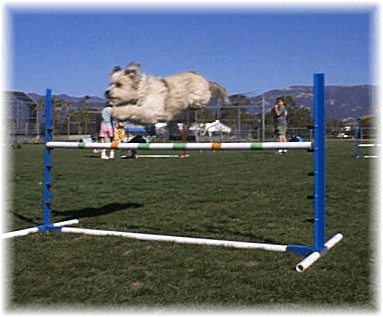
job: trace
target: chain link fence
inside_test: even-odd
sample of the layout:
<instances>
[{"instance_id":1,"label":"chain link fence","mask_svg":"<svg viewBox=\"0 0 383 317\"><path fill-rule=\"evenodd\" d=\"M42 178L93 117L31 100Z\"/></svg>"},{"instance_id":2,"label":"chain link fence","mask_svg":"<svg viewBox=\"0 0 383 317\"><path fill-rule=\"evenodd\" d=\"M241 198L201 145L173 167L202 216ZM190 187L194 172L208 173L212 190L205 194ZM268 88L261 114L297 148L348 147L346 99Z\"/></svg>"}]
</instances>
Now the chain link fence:
<instances>
[{"instance_id":1,"label":"chain link fence","mask_svg":"<svg viewBox=\"0 0 383 317\"><path fill-rule=\"evenodd\" d=\"M215 111L210 117L202 116L198 112L183 121L187 128L188 141L205 142L230 142L253 141L275 141L274 126L265 124L263 129L262 116L253 115L253 118L249 118L249 115L245 116L239 112L237 118L227 118L220 116ZM32 118L27 118L23 120L7 120L7 134L6 138L8 143L19 143L44 142L45 126L43 120L37 116ZM53 120L54 140L67 140L90 139L97 140L100 123L95 121L85 122L73 122L68 119L66 121L60 120ZM158 129L154 127L147 127L146 131L152 141L181 140L182 132L178 127L176 123L170 123L168 126ZM346 129L343 126L338 128L328 128L326 132L328 139L354 139L355 135L353 127ZM313 130L303 127L288 127L287 132L288 138L293 137L300 136L306 141L313 140ZM360 127L360 139L378 139L378 132L376 127Z\"/></svg>"}]
</instances>

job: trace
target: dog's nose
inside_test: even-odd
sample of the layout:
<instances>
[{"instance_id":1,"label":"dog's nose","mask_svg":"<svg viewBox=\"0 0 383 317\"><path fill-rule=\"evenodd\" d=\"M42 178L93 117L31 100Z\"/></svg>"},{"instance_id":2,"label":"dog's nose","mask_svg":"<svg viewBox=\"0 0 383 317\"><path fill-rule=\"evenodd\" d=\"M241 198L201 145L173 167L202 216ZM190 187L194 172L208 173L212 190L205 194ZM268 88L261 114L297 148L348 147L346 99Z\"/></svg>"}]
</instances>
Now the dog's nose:
<instances>
[{"instance_id":1,"label":"dog's nose","mask_svg":"<svg viewBox=\"0 0 383 317\"><path fill-rule=\"evenodd\" d=\"M110 93L109 89L107 90L106 90L104 94L106 98L109 98L110 97Z\"/></svg>"}]
</instances>

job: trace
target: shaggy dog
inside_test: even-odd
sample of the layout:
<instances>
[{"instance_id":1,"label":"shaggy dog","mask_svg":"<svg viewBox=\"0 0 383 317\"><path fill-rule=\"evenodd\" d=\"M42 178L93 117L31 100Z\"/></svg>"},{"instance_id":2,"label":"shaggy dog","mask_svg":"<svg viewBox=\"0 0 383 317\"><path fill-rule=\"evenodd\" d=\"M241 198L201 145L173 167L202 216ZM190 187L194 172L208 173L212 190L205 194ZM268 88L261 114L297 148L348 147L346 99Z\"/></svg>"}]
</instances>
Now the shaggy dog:
<instances>
[{"instance_id":1,"label":"shaggy dog","mask_svg":"<svg viewBox=\"0 0 383 317\"><path fill-rule=\"evenodd\" d=\"M164 78L143 74L140 69L139 65L133 62L135 70L137 73L135 77L129 75L131 62L125 71L118 67L114 68L111 74L109 87L105 94L112 108L112 117L119 121L129 121L136 124L145 125L171 121L177 115L189 107L197 109L205 106L209 101L212 95L215 94L226 103L230 103L228 98L226 89L215 83L209 81L199 74L192 72L181 72Z\"/></svg>"}]
</instances>

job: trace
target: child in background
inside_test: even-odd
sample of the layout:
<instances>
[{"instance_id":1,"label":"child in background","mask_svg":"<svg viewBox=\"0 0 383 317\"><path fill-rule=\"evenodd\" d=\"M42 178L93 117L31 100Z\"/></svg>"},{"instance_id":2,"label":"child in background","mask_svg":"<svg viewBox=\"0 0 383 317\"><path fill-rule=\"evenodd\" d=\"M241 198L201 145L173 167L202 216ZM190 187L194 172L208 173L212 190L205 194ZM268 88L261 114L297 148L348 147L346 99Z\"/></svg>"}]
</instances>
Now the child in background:
<instances>
[{"instance_id":1,"label":"child in background","mask_svg":"<svg viewBox=\"0 0 383 317\"><path fill-rule=\"evenodd\" d=\"M108 106L103 109L101 114L102 116L101 126L99 135L102 143L107 143L112 142L113 136L114 136L113 125L113 120L111 116L112 107ZM109 159L109 158L106 154L106 149L101 150L101 159ZM112 149L110 152L110 158L114 158L114 152Z\"/></svg>"},{"instance_id":2,"label":"child in background","mask_svg":"<svg viewBox=\"0 0 383 317\"><path fill-rule=\"evenodd\" d=\"M117 143L125 142L125 129L126 127L124 122L118 122L116 128L115 126L114 135L114 142ZM110 157L110 158L114 158L114 150L111 150Z\"/></svg>"}]
</instances>

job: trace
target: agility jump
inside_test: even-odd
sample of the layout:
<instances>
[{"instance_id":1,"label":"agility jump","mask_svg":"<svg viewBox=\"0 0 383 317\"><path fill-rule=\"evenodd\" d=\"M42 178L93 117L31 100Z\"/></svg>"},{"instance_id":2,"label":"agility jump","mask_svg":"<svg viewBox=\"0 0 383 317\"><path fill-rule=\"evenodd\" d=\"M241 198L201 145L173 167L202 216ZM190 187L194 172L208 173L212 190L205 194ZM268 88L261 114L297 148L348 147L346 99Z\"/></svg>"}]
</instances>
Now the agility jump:
<instances>
[{"instance_id":1,"label":"agility jump","mask_svg":"<svg viewBox=\"0 0 383 317\"><path fill-rule=\"evenodd\" d=\"M236 248L257 249L284 252L293 252L300 255L309 255L296 265L297 272L303 272L316 261L325 254L343 238L342 234L338 233L326 242L325 201L326 196L325 153L324 86L324 74L314 74L314 143L308 142L280 143L271 142L267 143L172 143L165 144L119 143L90 143L52 142L51 95L51 90L47 90L46 101L46 122L44 188L44 224L36 227L3 234L3 238L8 238L26 235L30 233L50 231L66 233L77 233L93 235L109 235L144 240L206 245L212 245ZM51 223L51 152L54 148L103 149L119 149L162 150L260 150L283 149L305 149L314 151L314 183L315 187L314 198L314 237L313 246L299 245L282 245L207 239L124 232L80 228L64 227L68 225L76 224L80 221L75 219L65 222Z\"/></svg>"},{"instance_id":2,"label":"agility jump","mask_svg":"<svg viewBox=\"0 0 383 317\"><path fill-rule=\"evenodd\" d=\"M371 147L375 148L377 147L381 148L381 144L365 143L360 143L360 134L361 128L358 126L356 126L355 131L355 140L356 158L379 158L382 156L376 155L362 155L360 149L362 147Z\"/></svg>"}]
</instances>

